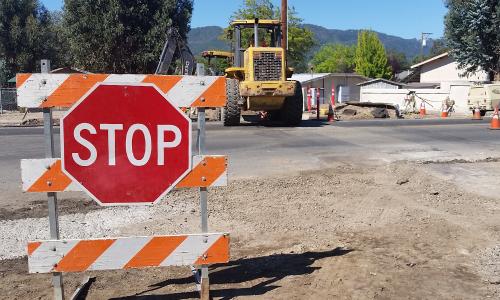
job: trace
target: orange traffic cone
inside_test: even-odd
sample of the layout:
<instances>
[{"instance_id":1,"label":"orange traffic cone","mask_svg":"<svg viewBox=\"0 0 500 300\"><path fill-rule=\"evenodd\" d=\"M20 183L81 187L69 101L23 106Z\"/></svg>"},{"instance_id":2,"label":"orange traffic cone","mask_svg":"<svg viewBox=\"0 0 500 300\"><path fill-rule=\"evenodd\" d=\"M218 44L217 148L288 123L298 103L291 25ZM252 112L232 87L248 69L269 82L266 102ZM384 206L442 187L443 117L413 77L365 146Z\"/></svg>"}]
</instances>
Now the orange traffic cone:
<instances>
[{"instance_id":1,"label":"orange traffic cone","mask_svg":"<svg viewBox=\"0 0 500 300\"><path fill-rule=\"evenodd\" d=\"M472 120L481 120L483 119L481 115L481 113L479 108L475 108L473 113L473 117Z\"/></svg>"},{"instance_id":2,"label":"orange traffic cone","mask_svg":"<svg viewBox=\"0 0 500 300\"><path fill-rule=\"evenodd\" d=\"M489 129L494 130L500 130L500 123L499 114L499 110L498 105L495 109L491 122Z\"/></svg>"},{"instance_id":3,"label":"orange traffic cone","mask_svg":"<svg viewBox=\"0 0 500 300\"><path fill-rule=\"evenodd\" d=\"M441 118L447 118L449 114L448 115L448 111L446 107L447 106L443 106L441 113Z\"/></svg>"},{"instance_id":4,"label":"orange traffic cone","mask_svg":"<svg viewBox=\"0 0 500 300\"><path fill-rule=\"evenodd\" d=\"M425 102L422 102L421 104L419 114L421 118L422 116L422 118L426 115L426 111Z\"/></svg>"}]
</instances>

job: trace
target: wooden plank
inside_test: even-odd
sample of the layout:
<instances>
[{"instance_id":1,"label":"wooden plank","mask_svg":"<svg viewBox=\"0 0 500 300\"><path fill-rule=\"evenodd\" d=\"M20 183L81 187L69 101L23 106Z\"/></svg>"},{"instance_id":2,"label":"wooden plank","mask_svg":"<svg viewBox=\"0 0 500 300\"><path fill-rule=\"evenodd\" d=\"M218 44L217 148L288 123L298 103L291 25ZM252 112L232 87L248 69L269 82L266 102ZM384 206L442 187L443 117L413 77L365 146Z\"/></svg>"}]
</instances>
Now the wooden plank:
<instances>
[{"instance_id":1,"label":"wooden plank","mask_svg":"<svg viewBox=\"0 0 500 300\"><path fill-rule=\"evenodd\" d=\"M84 191L77 182L73 182L61 169L61 160L57 158L52 159L25 159L21 160L21 169L22 185L23 191L36 193L45 192L55 192ZM227 186L227 156L208 155L206 156L194 156L192 170L177 184L176 188L213 187Z\"/></svg>"},{"instance_id":2,"label":"wooden plank","mask_svg":"<svg viewBox=\"0 0 500 300\"><path fill-rule=\"evenodd\" d=\"M82 240L55 240L28 242L28 265L30 273L73 272L91 271L174 266L205 265L219 263L227 263L229 259L229 235L225 233L209 233L205 234L173 235L164 236L111 238Z\"/></svg>"},{"instance_id":3,"label":"wooden plank","mask_svg":"<svg viewBox=\"0 0 500 300\"><path fill-rule=\"evenodd\" d=\"M33 108L48 107L70 107L89 91L96 84L101 82L126 84L127 83L153 83L162 91L170 102L178 107L223 107L226 103L226 78L221 76L197 76L163 75L121 74L17 74L17 101L19 107Z\"/></svg>"}]
</instances>

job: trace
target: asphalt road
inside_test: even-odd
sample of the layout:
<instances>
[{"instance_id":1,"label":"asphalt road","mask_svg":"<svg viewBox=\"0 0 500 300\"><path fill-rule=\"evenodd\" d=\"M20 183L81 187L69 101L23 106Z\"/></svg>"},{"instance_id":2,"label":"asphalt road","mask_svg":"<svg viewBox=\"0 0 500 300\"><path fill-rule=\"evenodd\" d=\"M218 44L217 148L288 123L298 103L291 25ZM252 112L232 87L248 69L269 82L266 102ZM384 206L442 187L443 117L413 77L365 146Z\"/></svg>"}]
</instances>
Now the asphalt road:
<instances>
[{"instance_id":1,"label":"asphalt road","mask_svg":"<svg viewBox=\"0 0 500 300\"><path fill-rule=\"evenodd\" d=\"M300 127L294 128L248 125L230 128L225 128L219 123L209 123L207 127L207 151L211 154L226 154L230 156L230 179L287 174L327 167L333 164L354 163L382 163L396 161L447 162L488 161L500 159L500 131L487 130L488 121L451 120L396 120L350 121L338 122L332 125L305 120ZM25 158L44 158L44 141L42 128L0 128L0 189L3 193L1 203L14 203L21 198L36 199L34 195L23 195L20 191L21 187L19 160ZM56 136L56 146L60 142Z\"/></svg>"}]
</instances>

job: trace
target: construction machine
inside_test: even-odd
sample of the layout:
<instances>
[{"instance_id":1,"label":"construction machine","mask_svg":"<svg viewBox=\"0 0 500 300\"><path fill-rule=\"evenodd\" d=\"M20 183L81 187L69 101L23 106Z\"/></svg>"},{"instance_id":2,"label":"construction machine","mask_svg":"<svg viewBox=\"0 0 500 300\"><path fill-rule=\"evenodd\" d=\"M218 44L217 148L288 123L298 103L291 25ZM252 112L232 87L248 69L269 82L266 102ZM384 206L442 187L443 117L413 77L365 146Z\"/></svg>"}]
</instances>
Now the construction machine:
<instances>
[{"instance_id":1,"label":"construction machine","mask_svg":"<svg viewBox=\"0 0 500 300\"><path fill-rule=\"evenodd\" d=\"M232 66L224 70L227 78L227 103L223 115L223 122L225 126L234 126L239 124L241 111L247 110L264 112L264 115L274 120L280 120L289 126L298 125L302 119L303 105L302 87L298 81L287 80L293 73L291 69L287 68L286 59L286 40L282 33L282 23L278 20L260 20L256 18L252 20L236 20L230 23L229 35L232 41ZM251 37L251 41L242 41L243 36ZM243 47L244 42L249 46Z\"/></svg>"},{"instance_id":2,"label":"construction machine","mask_svg":"<svg viewBox=\"0 0 500 300\"><path fill-rule=\"evenodd\" d=\"M196 61L185 40L181 37L176 28L172 27L167 30L166 39L155 73L158 74L171 74L194 75L196 66ZM180 64L175 64L176 60L180 60Z\"/></svg>"},{"instance_id":3,"label":"construction machine","mask_svg":"<svg viewBox=\"0 0 500 300\"><path fill-rule=\"evenodd\" d=\"M201 56L207 60L208 72L210 75L215 76L222 75L224 74L219 74L220 70L216 70L218 69L212 65L212 62L219 59L224 60L226 64L231 65L233 65L234 54L232 52L216 50L211 50L207 51L203 51L201 55Z\"/></svg>"}]
</instances>

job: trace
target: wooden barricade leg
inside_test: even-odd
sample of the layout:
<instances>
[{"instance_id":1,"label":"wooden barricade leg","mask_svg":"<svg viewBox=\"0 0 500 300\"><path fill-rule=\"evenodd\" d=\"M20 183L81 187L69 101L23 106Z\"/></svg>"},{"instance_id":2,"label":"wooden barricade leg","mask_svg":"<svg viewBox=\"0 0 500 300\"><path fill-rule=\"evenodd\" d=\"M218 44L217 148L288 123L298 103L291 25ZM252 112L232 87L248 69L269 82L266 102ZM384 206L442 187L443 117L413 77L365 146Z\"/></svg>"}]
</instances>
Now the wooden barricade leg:
<instances>
[{"instance_id":1,"label":"wooden barricade leg","mask_svg":"<svg viewBox=\"0 0 500 300\"><path fill-rule=\"evenodd\" d=\"M210 298L210 291L209 282L209 278L203 278L202 276L201 282L200 299L203 300L209 300Z\"/></svg>"}]
</instances>

